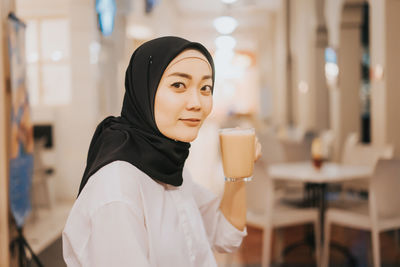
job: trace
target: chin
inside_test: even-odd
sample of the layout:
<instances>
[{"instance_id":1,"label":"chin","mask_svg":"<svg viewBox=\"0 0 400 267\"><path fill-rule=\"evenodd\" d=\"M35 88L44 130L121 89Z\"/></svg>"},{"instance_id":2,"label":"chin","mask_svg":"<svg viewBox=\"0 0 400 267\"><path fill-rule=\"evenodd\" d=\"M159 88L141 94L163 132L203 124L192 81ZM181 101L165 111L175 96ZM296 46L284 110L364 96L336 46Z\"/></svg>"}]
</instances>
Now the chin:
<instances>
[{"instance_id":1,"label":"chin","mask_svg":"<svg viewBox=\"0 0 400 267\"><path fill-rule=\"evenodd\" d=\"M181 136L174 138L177 140L182 142L186 142L188 143L194 141L197 137L198 134L197 133L194 135Z\"/></svg>"},{"instance_id":2,"label":"chin","mask_svg":"<svg viewBox=\"0 0 400 267\"><path fill-rule=\"evenodd\" d=\"M200 124L199 126L195 127L180 126L176 127L172 127L170 128L166 131L161 131L162 134L167 137L174 140L182 142L186 142L189 143L193 141L197 138L199 130L201 126Z\"/></svg>"},{"instance_id":3,"label":"chin","mask_svg":"<svg viewBox=\"0 0 400 267\"><path fill-rule=\"evenodd\" d=\"M187 129L185 126L185 129L180 129L175 135L173 139L183 142L187 142L188 143L193 141L197 138L198 134L199 128L191 128Z\"/></svg>"}]
</instances>

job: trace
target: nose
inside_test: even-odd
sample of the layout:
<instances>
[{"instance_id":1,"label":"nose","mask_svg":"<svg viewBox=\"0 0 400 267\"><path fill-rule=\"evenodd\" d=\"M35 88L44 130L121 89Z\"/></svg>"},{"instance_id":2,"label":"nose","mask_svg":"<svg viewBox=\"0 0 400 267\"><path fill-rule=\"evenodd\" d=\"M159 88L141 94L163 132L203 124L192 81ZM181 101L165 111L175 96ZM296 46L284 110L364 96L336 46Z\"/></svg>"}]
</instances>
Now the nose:
<instances>
[{"instance_id":1,"label":"nose","mask_svg":"<svg viewBox=\"0 0 400 267\"><path fill-rule=\"evenodd\" d=\"M188 98L187 103L187 104L186 108L189 110L195 110L197 111L201 109L201 105L200 96L196 89L191 89L193 90L189 90Z\"/></svg>"}]
</instances>

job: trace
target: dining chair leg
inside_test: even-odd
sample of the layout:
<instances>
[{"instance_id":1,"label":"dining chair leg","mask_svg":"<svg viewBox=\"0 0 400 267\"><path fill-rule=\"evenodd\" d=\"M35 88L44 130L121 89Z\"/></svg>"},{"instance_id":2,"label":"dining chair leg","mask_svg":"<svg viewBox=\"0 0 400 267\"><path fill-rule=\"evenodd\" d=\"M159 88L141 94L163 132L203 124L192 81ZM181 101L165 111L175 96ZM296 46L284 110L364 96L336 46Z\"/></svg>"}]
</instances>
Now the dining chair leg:
<instances>
[{"instance_id":1,"label":"dining chair leg","mask_svg":"<svg viewBox=\"0 0 400 267\"><path fill-rule=\"evenodd\" d=\"M376 229L371 229L371 236L373 255L373 266L375 267L379 267L380 265L380 248L379 231Z\"/></svg>"},{"instance_id":2,"label":"dining chair leg","mask_svg":"<svg viewBox=\"0 0 400 267\"><path fill-rule=\"evenodd\" d=\"M264 228L263 235L263 239L262 258L262 267L268 267L270 266L271 258L271 252L272 234L272 228L271 226L267 226Z\"/></svg>"},{"instance_id":3,"label":"dining chair leg","mask_svg":"<svg viewBox=\"0 0 400 267\"><path fill-rule=\"evenodd\" d=\"M330 242L330 232L331 224L328 219L325 223L324 237L324 241L322 257L322 267L328 267L329 263Z\"/></svg>"},{"instance_id":4,"label":"dining chair leg","mask_svg":"<svg viewBox=\"0 0 400 267\"><path fill-rule=\"evenodd\" d=\"M315 250L316 264L317 266L321 266L321 229L319 219L317 218L314 223L314 227L315 245Z\"/></svg>"},{"instance_id":5,"label":"dining chair leg","mask_svg":"<svg viewBox=\"0 0 400 267\"><path fill-rule=\"evenodd\" d=\"M274 251L275 251L273 259L274 257L276 260L276 264L282 264L283 262L283 256L284 242L283 233L282 229L276 228L275 227L274 234L275 237L274 242ZM271 248L272 250L272 247Z\"/></svg>"}]
</instances>

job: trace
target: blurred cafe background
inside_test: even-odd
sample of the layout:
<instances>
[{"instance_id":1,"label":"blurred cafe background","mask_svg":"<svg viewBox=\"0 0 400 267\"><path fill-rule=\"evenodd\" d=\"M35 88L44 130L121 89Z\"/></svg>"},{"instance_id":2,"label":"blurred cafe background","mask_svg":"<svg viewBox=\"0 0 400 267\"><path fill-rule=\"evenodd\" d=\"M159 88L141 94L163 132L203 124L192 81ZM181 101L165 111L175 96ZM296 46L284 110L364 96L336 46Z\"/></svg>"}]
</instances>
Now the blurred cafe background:
<instances>
[{"instance_id":1,"label":"blurred cafe background","mask_svg":"<svg viewBox=\"0 0 400 267\"><path fill-rule=\"evenodd\" d=\"M132 53L143 42L160 36L175 35L202 43L212 52L216 66L216 80L213 111L193 143L186 165L192 172L195 180L216 194L222 195L224 180L219 151L218 129L224 127L254 127L263 148L263 157L256 162L253 180L247 184L248 234L239 250L231 255L214 253L220 266L400 266L400 47L400 0L0 0L0 266L21 266L20 259L24 255L36 267L30 248L45 267L66 266L62 258L61 235L68 213L77 195L91 137L97 124L106 116L119 114L123 98L125 70ZM21 244L23 235L29 246Z\"/></svg>"}]
</instances>

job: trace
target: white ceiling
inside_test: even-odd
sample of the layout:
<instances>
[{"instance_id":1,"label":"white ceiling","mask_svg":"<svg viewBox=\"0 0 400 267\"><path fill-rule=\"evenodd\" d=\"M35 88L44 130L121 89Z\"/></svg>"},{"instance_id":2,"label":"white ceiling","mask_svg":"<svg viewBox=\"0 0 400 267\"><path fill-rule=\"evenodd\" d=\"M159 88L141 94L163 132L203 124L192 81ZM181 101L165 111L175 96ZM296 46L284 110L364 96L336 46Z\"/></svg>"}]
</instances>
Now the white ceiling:
<instances>
[{"instance_id":1,"label":"white ceiling","mask_svg":"<svg viewBox=\"0 0 400 267\"><path fill-rule=\"evenodd\" d=\"M230 9L233 13L239 12L250 12L253 10L274 10L279 6L280 0L238 0L232 4L225 4L219 0L174 0L177 6L182 13L200 14L204 15L211 14L215 15Z\"/></svg>"},{"instance_id":2,"label":"white ceiling","mask_svg":"<svg viewBox=\"0 0 400 267\"><path fill-rule=\"evenodd\" d=\"M260 35L266 35L270 30L270 18L272 13L278 9L281 0L238 0L233 4L228 5L219 0L172 0L177 13L184 22L181 26L181 31L185 37L195 40L202 40L209 44L209 48L213 46L213 40L219 35L213 25L213 20L219 16L228 15L233 17L238 20L239 25L232 35L237 39L237 49L253 50L257 49Z\"/></svg>"}]
</instances>

